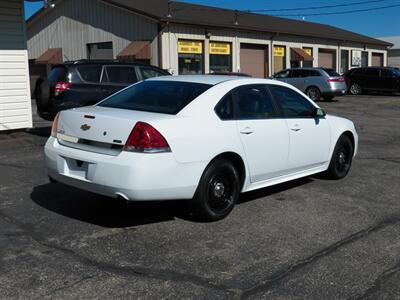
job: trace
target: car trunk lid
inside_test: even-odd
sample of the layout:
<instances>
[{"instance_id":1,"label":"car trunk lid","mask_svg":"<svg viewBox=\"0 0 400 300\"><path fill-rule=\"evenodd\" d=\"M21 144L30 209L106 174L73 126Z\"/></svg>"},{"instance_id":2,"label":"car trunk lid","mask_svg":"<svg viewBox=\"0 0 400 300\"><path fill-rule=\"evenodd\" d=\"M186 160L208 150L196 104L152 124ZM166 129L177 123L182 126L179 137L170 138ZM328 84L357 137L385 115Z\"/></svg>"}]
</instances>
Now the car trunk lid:
<instances>
[{"instance_id":1,"label":"car trunk lid","mask_svg":"<svg viewBox=\"0 0 400 300\"><path fill-rule=\"evenodd\" d=\"M139 121L151 123L157 120L175 117L169 115L154 113L97 106L95 106L74 109L61 112L58 123L57 139L64 145L89 151L98 152L109 154L115 154L118 150L121 151L123 146L126 142L135 124Z\"/></svg>"}]
</instances>

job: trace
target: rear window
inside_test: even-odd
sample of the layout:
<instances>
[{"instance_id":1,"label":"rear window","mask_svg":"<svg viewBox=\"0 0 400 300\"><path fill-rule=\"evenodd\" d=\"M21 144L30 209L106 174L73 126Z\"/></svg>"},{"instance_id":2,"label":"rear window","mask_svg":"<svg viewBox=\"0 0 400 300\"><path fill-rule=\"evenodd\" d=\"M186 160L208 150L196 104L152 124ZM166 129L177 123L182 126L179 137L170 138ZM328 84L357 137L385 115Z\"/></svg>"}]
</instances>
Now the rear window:
<instances>
[{"instance_id":1,"label":"rear window","mask_svg":"<svg viewBox=\"0 0 400 300\"><path fill-rule=\"evenodd\" d=\"M326 68L322 69L331 77L340 77L340 73L339 75L335 70L331 69L324 69Z\"/></svg>"},{"instance_id":2,"label":"rear window","mask_svg":"<svg viewBox=\"0 0 400 300\"><path fill-rule=\"evenodd\" d=\"M176 114L180 111L192 101L211 87L212 85L196 83L172 81L143 81L117 93L99 104L99 106L125 109L142 111L169 114Z\"/></svg>"},{"instance_id":3,"label":"rear window","mask_svg":"<svg viewBox=\"0 0 400 300\"><path fill-rule=\"evenodd\" d=\"M67 70L65 67L59 66L61 67L54 67L50 72L48 76L48 80L51 82L66 82L67 80Z\"/></svg>"},{"instance_id":4,"label":"rear window","mask_svg":"<svg viewBox=\"0 0 400 300\"><path fill-rule=\"evenodd\" d=\"M99 83L102 69L102 66L100 65L80 65L76 67L83 80L87 82L98 83Z\"/></svg>"},{"instance_id":5,"label":"rear window","mask_svg":"<svg viewBox=\"0 0 400 300\"><path fill-rule=\"evenodd\" d=\"M136 71L134 66L106 66L104 72L102 80L102 82L109 83L125 84L129 84L134 83L138 81L137 78Z\"/></svg>"}]
</instances>

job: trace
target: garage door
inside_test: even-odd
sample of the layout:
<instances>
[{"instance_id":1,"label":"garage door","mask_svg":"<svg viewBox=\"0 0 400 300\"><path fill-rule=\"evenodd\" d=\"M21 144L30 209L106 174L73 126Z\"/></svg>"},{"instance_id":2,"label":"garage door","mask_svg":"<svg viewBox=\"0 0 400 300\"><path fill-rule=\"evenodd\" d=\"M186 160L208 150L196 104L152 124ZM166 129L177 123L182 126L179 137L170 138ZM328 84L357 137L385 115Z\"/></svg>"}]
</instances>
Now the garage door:
<instances>
[{"instance_id":1,"label":"garage door","mask_svg":"<svg viewBox=\"0 0 400 300\"><path fill-rule=\"evenodd\" d=\"M383 66L383 54L379 53L373 53L372 56L372 66L380 67Z\"/></svg>"},{"instance_id":2,"label":"garage door","mask_svg":"<svg viewBox=\"0 0 400 300\"><path fill-rule=\"evenodd\" d=\"M266 46L250 45L245 44L241 44L240 57L240 72L248 74L254 77L266 77L268 68L267 67L266 60L267 54L266 56L267 50Z\"/></svg>"},{"instance_id":3,"label":"garage door","mask_svg":"<svg viewBox=\"0 0 400 300\"><path fill-rule=\"evenodd\" d=\"M329 51L319 50L318 57L318 63L319 67L331 68L335 69L336 68L335 63L335 54L333 51Z\"/></svg>"}]
</instances>

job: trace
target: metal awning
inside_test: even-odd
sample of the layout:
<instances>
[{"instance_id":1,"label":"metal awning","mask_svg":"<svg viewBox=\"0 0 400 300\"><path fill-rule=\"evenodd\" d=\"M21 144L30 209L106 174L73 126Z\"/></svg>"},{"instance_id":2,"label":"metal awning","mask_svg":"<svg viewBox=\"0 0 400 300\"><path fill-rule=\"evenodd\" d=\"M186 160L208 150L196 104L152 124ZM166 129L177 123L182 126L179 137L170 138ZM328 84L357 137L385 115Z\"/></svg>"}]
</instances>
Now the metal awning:
<instances>
[{"instance_id":1,"label":"metal awning","mask_svg":"<svg viewBox=\"0 0 400 300\"><path fill-rule=\"evenodd\" d=\"M133 41L126 47L117 55L117 59L122 60L133 60L137 59L144 60L150 60L151 58L151 53L150 42L148 41Z\"/></svg>"},{"instance_id":2,"label":"metal awning","mask_svg":"<svg viewBox=\"0 0 400 300\"><path fill-rule=\"evenodd\" d=\"M58 64L63 62L62 48L49 48L49 49L45 51L42 55L35 60L35 63L40 64Z\"/></svg>"},{"instance_id":3,"label":"metal awning","mask_svg":"<svg viewBox=\"0 0 400 300\"><path fill-rule=\"evenodd\" d=\"M303 49L299 48L291 48L292 53L291 60L294 61L313 61L313 57L306 53Z\"/></svg>"}]
</instances>

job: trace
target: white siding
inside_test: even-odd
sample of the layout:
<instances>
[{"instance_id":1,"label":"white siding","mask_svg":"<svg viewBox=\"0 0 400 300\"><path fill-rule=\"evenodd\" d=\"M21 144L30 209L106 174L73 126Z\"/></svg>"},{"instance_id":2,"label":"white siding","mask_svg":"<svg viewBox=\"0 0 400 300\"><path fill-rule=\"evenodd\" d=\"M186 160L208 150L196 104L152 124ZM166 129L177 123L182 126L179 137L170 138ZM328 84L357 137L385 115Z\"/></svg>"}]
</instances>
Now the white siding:
<instances>
[{"instance_id":1,"label":"white siding","mask_svg":"<svg viewBox=\"0 0 400 300\"><path fill-rule=\"evenodd\" d=\"M0 49L4 50L7 49L17 50L25 49L26 47L24 32L23 9L23 0L0 0Z\"/></svg>"},{"instance_id":2,"label":"white siding","mask_svg":"<svg viewBox=\"0 0 400 300\"><path fill-rule=\"evenodd\" d=\"M32 127L32 118L30 92L29 81L28 60L25 39L23 12L23 0L0 0L0 131L5 130Z\"/></svg>"},{"instance_id":3,"label":"white siding","mask_svg":"<svg viewBox=\"0 0 400 300\"><path fill-rule=\"evenodd\" d=\"M30 92L28 71L27 54L27 50L0 50L0 130L5 130L32 127L32 118Z\"/></svg>"},{"instance_id":4,"label":"white siding","mask_svg":"<svg viewBox=\"0 0 400 300\"><path fill-rule=\"evenodd\" d=\"M158 64L158 49L157 45L158 23L150 18L136 14L132 12L106 4L97 0L64 0L58 2L54 8L47 10L43 16L41 16L32 22L27 29L29 58L34 60L50 48L62 48L63 52L64 60L70 60L83 59L87 58L87 43L113 42L113 51L114 59L131 41L142 40L148 40L152 42L152 64Z\"/></svg>"},{"instance_id":5,"label":"white siding","mask_svg":"<svg viewBox=\"0 0 400 300\"><path fill-rule=\"evenodd\" d=\"M399 67L400 67L400 49L395 49L393 50L389 50L388 53L388 66Z\"/></svg>"}]
</instances>

